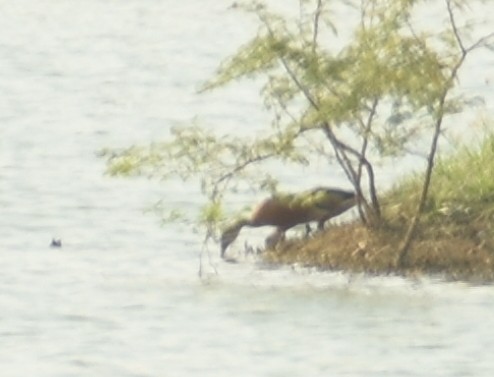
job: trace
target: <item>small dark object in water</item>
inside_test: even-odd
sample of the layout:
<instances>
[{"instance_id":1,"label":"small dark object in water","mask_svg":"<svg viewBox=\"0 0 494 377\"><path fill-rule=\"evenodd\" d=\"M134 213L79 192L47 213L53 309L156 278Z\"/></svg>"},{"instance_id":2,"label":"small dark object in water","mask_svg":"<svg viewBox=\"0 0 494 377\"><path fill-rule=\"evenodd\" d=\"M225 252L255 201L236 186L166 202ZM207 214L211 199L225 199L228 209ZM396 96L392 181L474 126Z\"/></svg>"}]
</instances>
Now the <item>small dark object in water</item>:
<instances>
[{"instance_id":1,"label":"small dark object in water","mask_svg":"<svg viewBox=\"0 0 494 377\"><path fill-rule=\"evenodd\" d=\"M50 246L50 247L55 248L60 248L62 247L62 243L61 239L52 239Z\"/></svg>"}]
</instances>

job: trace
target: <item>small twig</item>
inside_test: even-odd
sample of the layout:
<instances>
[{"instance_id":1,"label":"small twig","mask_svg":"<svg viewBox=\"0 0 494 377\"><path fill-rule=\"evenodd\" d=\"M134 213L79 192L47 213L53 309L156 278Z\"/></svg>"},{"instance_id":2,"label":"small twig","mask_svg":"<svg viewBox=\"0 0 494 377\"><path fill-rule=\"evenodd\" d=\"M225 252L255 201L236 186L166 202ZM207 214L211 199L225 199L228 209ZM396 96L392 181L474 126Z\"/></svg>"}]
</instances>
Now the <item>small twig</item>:
<instances>
[{"instance_id":1,"label":"small twig","mask_svg":"<svg viewBox=\"0 0 494 377\"><path fill-rule=\"evenodd\" d=\"M446 4L449 18L456 41L462 53L465 54L466 50L463 44L455 19L454 13L452 7L451 0L446 0Z\"/></svg>"},{"instance_id":2,"label":"small twig","mask_svg":"<svg viewBox=\"0 0 494 377\"><path fill-rule=\"evenodd\" d=\"M218 197L219 191L219 186L224 182L224 187L228 186L228 182L237 174L252 164L277 156L276 152L272 152L264 155L259 155L248 159L242 163L236 166L226 173L222 175L215 181L212 196L214 198Z\"/></svg>"},{"instance_id":3,"label":"small twig","mask_svg":"<svg viewBox=\"0 0 494 377\"><path fill-rule=\"evenodd\" d=\"M213 270L216 275L218 274L218 271L216 267L213 263L210 251L207 245L208 245L208 241L212 238L213 238L213 231L210 226L211 225L207 225L208 228L207 233L203 241L200 254L199 257L199 266L198 275L201 279L203 276L203 255L205 251L207 252L208 260L210 266Z\"/></svg>"},{"instance_id":4,"label":"small twig","mask_svg":"<svg viewBox=\"0 0 494 377\"><path fill-rule=\"evenodd\" d=\"M486 43L489 39L494 38L494 32L493 32L486 35L483 37L482 37L470 46L466 48L466 52L469 52L477 48L484 47L488 45L488 43Z\"/></svg>"},{"instance_id":5,"label":"small twig","mask_svg":"<svg viewBox=\"0 0 494 377\"><path fill-rule=\"evenodd\" d=\"M313 32L312 45L312 49L313 53L315 53L317 48L317 41L319 29L319 20L322 13L322 0L318 0L315 13L314 16L314 25Z\"/></svg>"},{"instance_id":6,"label":"small twig","mask_svg":"<svg viewBox=\"0 0 494 377\"><path fill-rule=\"evenodd\" d=\"M285 69L288 74L295 84L304 95L311 105L313 107L317 110L319 110L319 106L316 101L308 91L302 84L298 79L296 75L289 65L284 57L280 55L279 58L281 63ZM259 15L261 21L263 22L271 36L274 37L274 33L270 26L269 22L261 15Z\"/></svg>"},{"instance_id":7,"label":"small twig","mask_svg":"<svg viewBox=\"0 0 494 377\"><path fill-rule=\"evenodd\" d=\"M361 117L359 120L364 128L364 138L360 153L365 159L369 140L370 131L371 133L372 124L376 111L379 101L376 97L371 106L367 121L364 126ZM357 175L356 179L358 187L361 187L361 181L363 166L362 160L359 160ZM362 200L366 206L368 205L366 201L363 201L363 196L359 194L358 201L358 208L361 218L365 218L362 208ZM372 181L370 184L372 188L376 183Z\"/></svg>"}]
</instances>

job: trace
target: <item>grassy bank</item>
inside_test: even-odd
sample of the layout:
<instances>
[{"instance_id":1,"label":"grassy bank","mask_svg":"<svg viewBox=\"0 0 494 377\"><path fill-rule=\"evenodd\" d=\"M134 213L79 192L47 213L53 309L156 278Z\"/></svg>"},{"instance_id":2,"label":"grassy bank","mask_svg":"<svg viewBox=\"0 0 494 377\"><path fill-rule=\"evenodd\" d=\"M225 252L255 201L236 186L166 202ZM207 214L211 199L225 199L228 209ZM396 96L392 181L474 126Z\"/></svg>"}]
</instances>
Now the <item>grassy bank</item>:
<instances>
[{"instance_id":1,"label":"grassy bank","mask_svg":"<svg viewBox=\"0 0 494 377\"><path fill-rule=\"evenodd\" d=\"M410 250L406 265L398 268L395 265L397 250L416 207L421 187L421 176L412 176L401 182L382 198L384 223L378 229L367 229L358 222L337 226L330 226L328 230L307 240L291 240L265 254L268 261L279 263L296 263L328 269L364 272L375 274L438 274L446 278L476 281L494 281L494 133L484 139L480 146L459 149L455 154L437 163L426 211L422 217L415 241Z\"/></svg>"}]
</instances>

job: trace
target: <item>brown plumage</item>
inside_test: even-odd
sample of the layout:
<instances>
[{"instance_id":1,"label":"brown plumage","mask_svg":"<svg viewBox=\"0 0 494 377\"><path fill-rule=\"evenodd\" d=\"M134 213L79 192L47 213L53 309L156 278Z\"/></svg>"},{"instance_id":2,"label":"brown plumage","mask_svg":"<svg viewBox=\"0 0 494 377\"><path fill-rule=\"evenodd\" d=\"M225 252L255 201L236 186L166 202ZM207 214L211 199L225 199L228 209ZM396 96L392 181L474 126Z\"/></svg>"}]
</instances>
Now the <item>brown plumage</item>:
<instances>
[{"instance_id":1,"label":"brown plumage","mask_svg":"<svg viewBox=\"0 0 494 377\"><path fill-rule=\"evenodd\" d=\"M224 257L225 252L228 247L237 237L241 230L245 226L253 227L270 226L276 226L275 232L266 239L266 246L271 247L275 245L283 238L286 231L291 228L297 225L312 222L318 222L318 229L323 229L324 224L327 220L340 214L355 205L356 201L356 195L352 192L331 188L319 187L308 191L296 194L291 194L277 195L267 199L260 203L254 210L250 216L238 219L222 233L221 240L221 256Z\"/></svg>"}]
</instances>

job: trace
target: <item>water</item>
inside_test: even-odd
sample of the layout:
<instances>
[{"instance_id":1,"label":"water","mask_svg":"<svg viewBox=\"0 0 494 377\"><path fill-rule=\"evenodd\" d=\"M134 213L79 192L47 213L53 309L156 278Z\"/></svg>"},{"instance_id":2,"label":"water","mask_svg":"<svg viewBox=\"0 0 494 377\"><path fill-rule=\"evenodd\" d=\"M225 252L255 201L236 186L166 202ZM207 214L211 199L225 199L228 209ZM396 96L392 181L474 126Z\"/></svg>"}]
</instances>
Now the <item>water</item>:
<instances>
[{"instance_id":1,"label":"water","mask_svg":"<svg viewBox=\"0 0 494 377\"><path fill-rule=\"evenodd\" d=\"M492 376L494 288L446 283L429 279L374 278L336 273L322 273L293 266L271 270L250 261L234 265L220 262L216 248L211 253L211 263L203 257L204 277L198 277L201 236L182 224L160 227L157 218L143 211L161 198L187 211L195 211L200 203L196 187L137 179L113 179L104 175L104 163L95 155L99 148L124 146L166 137L170 126L187 122L197 113L205 123L226 128L246 124L253 128L270 120L260 109L256 86L248 83L207 96L195 96L196 87L213 72L219 60L228 55L255 30L254 24L227 9L229 1L120 1L22 0L0 4L0 74L2 89L0 96L0 266L0 364L2 376L277 376L297 375L400 376ZM492 57L484 54L469 67L464 82L486 96L485 112L493 110L492 84L494 79ZM48 248L52 237L62 238L62 249ZM316 167L305 183L319 183ZM300 180L287 172L289 186ZM246 232L247 237L256 238L258 232ZM246 202L251 198L240 197L235 200Z\"/></svg>"}]
</instances>

